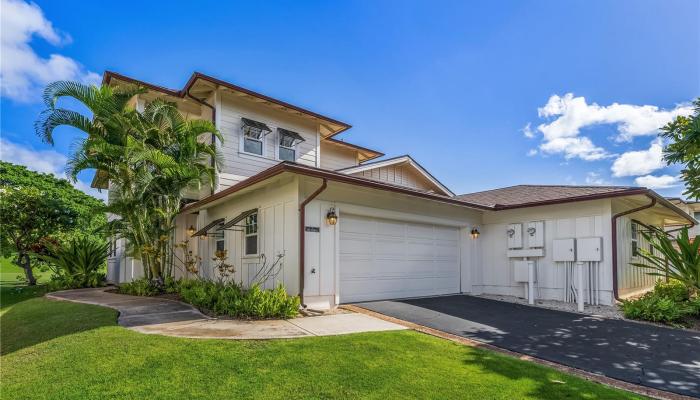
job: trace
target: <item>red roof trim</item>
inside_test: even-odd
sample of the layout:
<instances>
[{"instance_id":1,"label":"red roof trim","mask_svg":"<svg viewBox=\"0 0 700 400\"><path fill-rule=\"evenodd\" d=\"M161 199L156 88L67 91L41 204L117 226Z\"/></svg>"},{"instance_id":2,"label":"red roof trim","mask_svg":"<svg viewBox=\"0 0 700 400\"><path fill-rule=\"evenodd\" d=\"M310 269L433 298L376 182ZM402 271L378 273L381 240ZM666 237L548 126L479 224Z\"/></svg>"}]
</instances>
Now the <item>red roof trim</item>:
<instances>
[{"instance_id":1,"label":"red roof trim","mask_svg":"<svg viewBox=\"0 0 700 400\"><path fill-rule=\"evenodd\" d=\"M214 84L226 87L232 90L238 91L249 95L299 112L325 121L333 124L340 125L341 129L331 134L327 138L334 136L352 127L351 125L342 122L311 111L288 103L224 81L195 71L182 89L176 90L152 84L110 71L105 71L103 78L103 84L109 84L112 79L120 80L130 83L143 86L149 89L157 91L174 97L183 98L186 96L188 89L199 79L205 80Z\"/></svg>"}]
</instances>

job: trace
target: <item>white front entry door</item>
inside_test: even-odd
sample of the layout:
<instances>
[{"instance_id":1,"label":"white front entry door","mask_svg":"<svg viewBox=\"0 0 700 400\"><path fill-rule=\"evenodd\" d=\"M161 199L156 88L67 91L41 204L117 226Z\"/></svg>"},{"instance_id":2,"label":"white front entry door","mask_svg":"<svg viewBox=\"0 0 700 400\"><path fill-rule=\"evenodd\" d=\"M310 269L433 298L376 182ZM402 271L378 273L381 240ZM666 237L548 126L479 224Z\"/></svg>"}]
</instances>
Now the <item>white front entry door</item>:
<instances>
[{"instance_id":1,"label":"white front entry door","mask_svg":"<svg viewBox=\"0 0 700 400\"><path fill-rule=\"evenodd\" d=\"M459 228L350 215L344 214L340 222L340 232L339 295L341 303L459 293L460 289L460 235Z\"/></svg>"}]
</instances>

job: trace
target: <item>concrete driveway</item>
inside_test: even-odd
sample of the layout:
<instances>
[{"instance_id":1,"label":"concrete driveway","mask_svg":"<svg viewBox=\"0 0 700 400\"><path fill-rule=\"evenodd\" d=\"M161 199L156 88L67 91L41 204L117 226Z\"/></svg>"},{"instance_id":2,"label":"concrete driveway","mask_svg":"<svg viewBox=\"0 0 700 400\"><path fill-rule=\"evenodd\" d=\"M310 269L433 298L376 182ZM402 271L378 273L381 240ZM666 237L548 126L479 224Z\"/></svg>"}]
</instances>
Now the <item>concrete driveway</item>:
<instances>
[{"instance_id":1,"label":"concrete driveway","mask_svg":"<svg viewBox=\"0 0 700 400\"><path fill-rule=\"evenodd\" d=\"M361 303L358 306L386 315L464 337L492 344L505 349L551 361L636 384L694 397L700 397L700 333L654 326L620 320L615 320L496 301L463 295Z\"/></svg>"}]
</instances>

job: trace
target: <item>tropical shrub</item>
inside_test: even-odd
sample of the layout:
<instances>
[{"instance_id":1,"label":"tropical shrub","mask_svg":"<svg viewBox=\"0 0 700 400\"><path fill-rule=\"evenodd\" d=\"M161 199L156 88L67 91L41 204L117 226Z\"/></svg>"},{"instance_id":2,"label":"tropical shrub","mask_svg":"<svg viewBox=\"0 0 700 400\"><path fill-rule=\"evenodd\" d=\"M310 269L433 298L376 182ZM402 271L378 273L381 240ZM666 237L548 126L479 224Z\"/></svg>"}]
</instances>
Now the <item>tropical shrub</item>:
<instances>
[{"instance_id":1,"label":"tropical shrub","mask_svg":"<svg viewBox=\"0 0 700 400\"><path fill-rule=\"evenodd\" d=\"M690 318L700 317L700 298L689 296L689 292L683 283L676 281L672 281L668 283L657 282L653 291L647 293L637 299L629 300L623 300L621 307L626 318L656 322L673 325L687 325Z\"/></svg>"},{"instance_id":2,"label":"tropical shrub","mask_svg":"<svg viewBox=\"0 0 700 400\"><path fill-rule=\"evenodd\" d=\"M103 184L110 183L110 201L105 210L119 217L109 221L109 230L115 236L126 239L128 255L140 260L146 277L162 285L166 277L172 276L174 262L171 241L175 217L180 211L185 189L197 190L204 185L212 185L215 180L215 166L219 159L215 146L210 140L201 140L206 136L213 135L222 140L221 136L213 123L207 120L187 119L180 113L175 104L159 99L149 102L142 111L136 110L131 101L134 96L146 92L145 88L131 87L90 86L76 82L59 81L48 85L44 94L45 108L35 123L36 133L47 143L52 144L55 128L66 125L83 131L87 136L76 144L65 171L74 181L80 172L87 170L97 170L96 179ZM70 98L82 104L89 112L82 114L75 110L58 107L62 98Z\"/></svg>"},{"instance_id":3,"label":"tropical shrub","mask_svg":"<svg viewBox=\"0 0 700 400\"><path fill-rule=\"evenodd\" d=\"M103 285L105 277L104 271L108 245L104 241L86 237L75 237L64 244L52 247L47 254L39 255L39 258L49 264L54 273L49 284L50 289L62 289L96 287Z\"/></svg>"},{"instance_id":4,"label":"tropical shrub","mask_svg":"<svg viewBox=\"0 0 700 400\"><path fill-rule=\"evenodd\" d=\"M141 278L129 282L120 284L117 290L119 293L124 294L138 296L153 296L157 295L161 293L161 288L159 288L155 281L145 278Z\"/></svg>"},{"instance_id":5,"label":"tropical shrub","mask_svg":"<svg viewBox=\"0 0 700 400\"><path fill-rule=\"evenodd\" d=\"M263 289L256 285L246 289L238 283L195 279L184 279L180 280L166 279L163 290L167 293L175 293L179 295L181 300L216 316L226 316L238 318L262 319L269 318L291 318L297 316L300 303L298 296L292 296L288 295L283 285L279 284L276 288L269 290ZM143 296L153 296L161 293L160 288L152 281L144 278L123 284L119 287L119 293Z\"/></svg>"},{"instance_id":6,"label":"tropical shrub","mask_svg":"<svg viewBox=\"0 0 700 400\"><path fill-rule=\"evenodd\" d=\"M646 249L639 249L639 256L646 262L640 263L631 263L631 265L644 269L647 274L676 280L680 282L691 292L700 292L700 240L694 240L689 237L688 227L679 231L677 238L670 237L667 233L659 229L653 229L649 232L641 233L656 251L652 252Z\"/></svg>"}]
</instances>

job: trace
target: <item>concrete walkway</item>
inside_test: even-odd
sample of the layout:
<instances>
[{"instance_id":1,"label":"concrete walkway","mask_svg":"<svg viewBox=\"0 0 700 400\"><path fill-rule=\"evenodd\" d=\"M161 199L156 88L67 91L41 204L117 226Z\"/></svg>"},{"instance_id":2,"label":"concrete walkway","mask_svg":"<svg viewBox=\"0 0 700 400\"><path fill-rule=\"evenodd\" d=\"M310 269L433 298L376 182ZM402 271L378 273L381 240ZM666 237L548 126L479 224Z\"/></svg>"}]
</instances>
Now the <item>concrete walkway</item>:
<instances>
[{"instance_id":1,"label":"concrete walkway","mask_svg":"<svg viewBox=\"0 0 700 400\"><path fill-rule=\"evenodd\" d=\"M692 397L700 397L700 333L626 321L545 309L463 295L362 303L357 306L398 319L410 322L469 339L490 344L500 348L635 384Z\"/></svg>"},{"instance_id":2,"label":"concrete walkway","mask_svg":"<svg viewBox=\"0 0 700 400\"><path fill-rule=\"evenodd\" d=\"M48 294L47 298L104 306L119 311L118 324L140 333L191 338L243 339L270 339L336 335L366 332L386 331L408 329L402 326L363 314L349 313L297 318L286 320L261 320L253 321L218 319L206 316L190 305L177 301L159 298L131 296L107 292L105 288L60 291Z\"/></svg>"}]
</instances>

